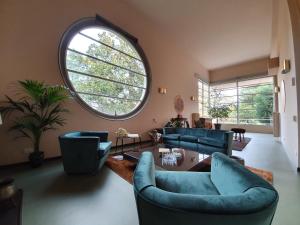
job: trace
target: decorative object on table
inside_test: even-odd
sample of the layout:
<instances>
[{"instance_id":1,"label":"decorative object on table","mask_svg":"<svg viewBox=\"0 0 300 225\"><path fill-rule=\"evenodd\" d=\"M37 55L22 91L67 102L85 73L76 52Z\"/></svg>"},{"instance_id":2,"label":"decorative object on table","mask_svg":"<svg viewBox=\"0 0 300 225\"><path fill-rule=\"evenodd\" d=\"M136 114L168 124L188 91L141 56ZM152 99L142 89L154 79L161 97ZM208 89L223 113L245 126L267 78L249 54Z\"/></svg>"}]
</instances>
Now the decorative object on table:
<instances>
[{"instance_id":1,"label":"decorative object on table","mask_svg":"<svg viewBox=\"0 0 300 225\"><path fill-rule=\"evenodd\" d=\"M163 167L164 165L171 166L176 166L177 164L177 159L175 154L171 152L170 153L166 153L162 155L162 163Z\"/></svg>"},{"instance_id":2,"label":"decorative object on table","mask_svg":"<svg viewBox=\"0 0 300 225\"><path fill-rule=\"evenodd\" d=\"M144 152L140 158L139 162L136 167L133 179L134 190L140 225L150 225L148 224L163 225L169 224L176 225L187 224L194 225L199 224L199 221L205 221L205 225L228 224L234 225L249 224L270 225L276 210L279 198L278 193L274 187L263 179L250 171L243 166L221 153L213 153L211 163L211 172L203 173L168 171L155 171L153 155L149 152ZM149 218L155 218L155 215L163 215L149 223Z\"/></svg>"},{"instance_id":3,"label":"decorative object on table","mask_svg":"<svg viewBox=\"0 0 300 225\"><path fill-rule=\"evenodd\" d=\"M175 98L174 103L174 107L176 112L178 116L177 116L178 118L182 117L182 114L184 110L184 102L181 96L179 95L178 94Z\"/></svg>"},{"instance_id":4,"label":"decorative object on table","mask_svg":"<svg viewBox=\"0 0 300 225\"><path fill-rule=\"evenodd\" d=\"M167 92L167 88L163 87L159 87L158 90L159 93L162 94L166 94Z\"/></svg>"},{"instance_id":5,"label":"decorative object on table","mask_svg":"<svg viewBox=\"0 0 300 225\"><path fill-rule=\"evenodd\" d=\"M88 174L86 173L94 174L103 166L110 152L111 147L112 143L108 139L108 131L79 131L77 132L70 132L63 135L59 136L60 149L61 149L64 171L68 174Z\"/></svg>"},{"instance_id":6,"label":"decorative object on table","mask_svg":"<svg viewBox=\"0 0 300 225\"><path fill-rule=\"evenodd\" d=\"M175 118L171 118L170 123L171 121L171 127L178 128L189 128L189 126L188 119L186 118L181 117L177 117Z\"/></svg>"},{"instance_id":7,"label":"decorative object on table","mask_svg":"<svg viewBox=\"0 0 300 225\"><path fill-rule=\"evenodd\" d=\"M14 184L14 179L12 178L7 178L0 180L0 224L11 225L20 225L21 223L21 214L22 200L23 192L21 189L17 189Z\"/></svg>"},{"instance_id":8,"label":"decorative object on table","mask_svg":"<svg viewBox=\"0 0 300 225\"><path fill-rule=\"evenodd\" d=\"M283 60L282 71L281 72L282 74L286 74L290 72L290 60L286 59Z\"/></svg>"},{"instance_id":9,"label":"decorative object on table","mask_svg":"<svg viewBox=\"0 0 300 225\"><path fill-rule=\"evenodd\" d=\"M160 144L162 133L162 129L152 129L154 130L152 130L149 132L148 133L154 145L158 144L159 142ZM160 130L160 132L158 131Z\"/></svg>"},{"instance_id":10,"label":"decorative object on table","mask_svg":"<svg viewBox=\"0 0 300 225\"><path fill-rule=\"evenodd\" d=\"M251 140L251 138L245 137L242 141L234 140L233 141L232 146L232 150L241 151L244 149Z\"/></svg>"},{"instance_id":11,"label":"decorative object on table","mask_svg":"<svg viewBox=\"0 0 300 225\"><path fill-rule=\"evenodd\" d=\"M245 137L244 136L244 135L246 131L246 129L242 128L233 128L230 130L234 132L234 139L239 141L241 142L243 138L243 141Z\"/></svg>"},{"instance_id":12,"label":"decorative object on table","mask_svg":"<svg viewBox=\"0 0 300 225\"><path fill-rule=\"evenodd\" d=\"M4 121L14 113L13 123L9 130L17 133L16 138L27 138L31 140L33 145L33 151L29 156L29 160L32 167L38 167L43 163L44 157L44 152L41 151L40 146L40 142L43 135L46 131L57 129L57 127L65 125L65 120L61 115L69 111L63 107L64 101L68 99L67 89L63 86L54 85L53 87L42 82L31 80L26 80L24 81L18 81L18 85L20 86L23 93L17 93L22 95L19 99L15 100L6 95L6 101L0 102L0 112L3 116Z\"/></svg>"},{"instance_id":13,"label":"decorative object on table","mask_svg":"<svg viewBox=\"0 0 300 225\"><path fill-rule=\"evenodd\" d=\"M127 133L127 135L124 135L118 136L117 135L116 140L115 150L117 153L119 145L118 144L119 140L121 140L121 154L125 153L124 152L124 139L131 139L133 142L133 146L136 147L136 139L138 139L140 148L142 147L142 145L141 136L139 134L135 134L129 133L124 129Z\"/></svg>"},{"instance_id":14,"label":"decorative object on table","mask_svg":"<svg viewBox=\"0 0 300 225\"><path fill-rule=\"evenodd\" d=\"M119 129L115 132L117 137L127 137L128 135L128 131L126 129L122 128L117 128Z\"/></svg>"}]
</instances>

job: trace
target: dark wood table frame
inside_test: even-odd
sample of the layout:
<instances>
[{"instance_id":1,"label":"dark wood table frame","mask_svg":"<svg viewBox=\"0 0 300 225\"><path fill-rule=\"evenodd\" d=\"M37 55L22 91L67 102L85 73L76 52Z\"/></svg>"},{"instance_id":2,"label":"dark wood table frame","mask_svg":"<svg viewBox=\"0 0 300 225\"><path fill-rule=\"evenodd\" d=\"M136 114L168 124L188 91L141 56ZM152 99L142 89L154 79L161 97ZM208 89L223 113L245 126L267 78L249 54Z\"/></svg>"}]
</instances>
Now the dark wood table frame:
<instances>
[{"instance_id":1,"label":"dark wood table frame","mask_svg":"<svg viewBox=\"0 0 300 225\"><path fill-rule=\"evenodd\" d=\"M118 137L116 139L115 151L117 152L119 144L118 146L118 143L120 139L121 141L121 152L123 155L124 151L124 139L131 139L133 140L133 144L135 147L136 143L136 138L139 140L139 145L141 149L142 145L141 136L139 135L138 137L132 137L128 136Z\"/></svg>"}]
</instances>

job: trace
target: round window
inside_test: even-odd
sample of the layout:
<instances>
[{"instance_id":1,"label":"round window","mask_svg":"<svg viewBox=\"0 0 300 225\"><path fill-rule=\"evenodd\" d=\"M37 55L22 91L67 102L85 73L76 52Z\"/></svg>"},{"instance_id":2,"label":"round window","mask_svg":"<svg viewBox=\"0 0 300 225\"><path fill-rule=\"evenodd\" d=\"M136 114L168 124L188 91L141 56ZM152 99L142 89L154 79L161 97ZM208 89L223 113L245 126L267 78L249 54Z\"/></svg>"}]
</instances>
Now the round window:
<instances>
[{"instance_id":1,"label":"round window","mask_svg":"<svg viewBox=\"0 0 300 225\"><path fill-rule=\"evenodd\" d=\"M88 18L75 23L65 32L60 45L60 51L59 55L60 69L66 84L74 94L81 104L90 110L105 118L114 119L122 119L129 118L137 114L143 107L147 99L150 85L150 73L148 64L145 55L135 39L130 35L115 26L104 23L93 18Z\"/></svg>"}]
</instances>

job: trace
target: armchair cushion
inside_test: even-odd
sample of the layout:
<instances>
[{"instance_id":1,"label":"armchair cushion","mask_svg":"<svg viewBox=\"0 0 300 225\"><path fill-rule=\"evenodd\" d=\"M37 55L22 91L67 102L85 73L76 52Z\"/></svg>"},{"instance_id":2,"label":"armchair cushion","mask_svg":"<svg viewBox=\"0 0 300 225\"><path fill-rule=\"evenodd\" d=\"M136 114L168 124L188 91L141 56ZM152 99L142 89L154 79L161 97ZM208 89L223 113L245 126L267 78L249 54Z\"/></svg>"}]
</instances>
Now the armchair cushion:
<instances>
[{"instance_id":1,"label":"armchair cushion","mask_svg":"<svg viewBox=\"0 0 300 225\"><path fill-rule=\"evenodd\" d=\"M219 153L214 153L212 157L211 172L211 179L214 184L222 195L226 195L239 194L243 193L252 188L257 187L262 187L267 189L274 190L274 188L268 182L261 178L257 175L251 172L243 166L223 154Z\"/></svg>"},{"instance_id":2,"label":"armchair cushion","mask_svg":"<svg viewBox=\"0 0 300 225\"><path fill-rule=\"evenodd\" d=\"M161 189L170 192L186 194L190 194L211 195L219 195L219 192L213 184L210 178L210 173L183 172L163 171L156 171L155 175L156 181L156 186Z\"/></svg>"},{"instance_id":3,"label":"armchair cushion","mask_svg":"<svg viewBox=\"0 0 300 225\"><path fill-rule=\"evenodd\" d=\"M100 142L99 147L98 149L104 151L110 150L111 146L112 146L112 142L110 141L108 142Z\"/></svg>"}]
</instances>

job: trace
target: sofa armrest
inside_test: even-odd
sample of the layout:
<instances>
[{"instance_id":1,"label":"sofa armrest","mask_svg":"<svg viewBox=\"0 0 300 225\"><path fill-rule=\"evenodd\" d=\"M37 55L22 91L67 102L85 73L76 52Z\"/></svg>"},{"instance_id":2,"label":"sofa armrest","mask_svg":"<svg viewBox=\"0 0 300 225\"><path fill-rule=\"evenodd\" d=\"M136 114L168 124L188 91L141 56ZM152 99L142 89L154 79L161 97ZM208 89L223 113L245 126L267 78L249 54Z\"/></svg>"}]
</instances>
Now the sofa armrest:
<instances>
[{"instance_id":1,"label":"sofa armrest","mask_svg":"<svg viewBox=\"0 0 300 225\"><path fill-rule=\"evenodd\" d=\"M81 131L80 134L82 136L91 136L98 137L100 138L100 142L107 142L108 138L108 132L106 131Z\"/></svg>"},{"instance_id":2,"label":"sofa armrest","mask_svg":"<svg viewBox=\"0 0 300 225\"><path fill-rule=\"evenodd\" d=\"M230 156L232 155L232 151L233 137L233 132L229 131L230 132L226 132L224 135L225 140L227 144L227 150L226 155Z\"/></svg>"}]
</instances>

